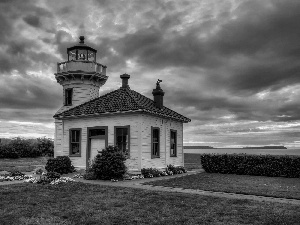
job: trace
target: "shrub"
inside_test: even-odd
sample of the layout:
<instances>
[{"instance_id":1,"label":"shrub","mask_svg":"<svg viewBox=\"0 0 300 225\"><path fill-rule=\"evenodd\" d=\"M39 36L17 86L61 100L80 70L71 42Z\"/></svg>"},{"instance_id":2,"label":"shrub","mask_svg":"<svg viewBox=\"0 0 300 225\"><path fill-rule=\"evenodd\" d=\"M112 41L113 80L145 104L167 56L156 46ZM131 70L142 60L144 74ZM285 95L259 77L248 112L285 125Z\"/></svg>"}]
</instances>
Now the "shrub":
<instances>
[{"instance_id":1,"label":"shrub","mask_svg":"<svg viewBox=\"0 0 300 225\"><path fill-rule=\"evenodd\" d=\"M48 172L44 175L48 178L51 179L59 179L61 176L61 174L56 172Z\"/></svg>"},{"instance_id":2,"label":"shrub","mask_svg":"<svg viewBox=\"0 0 300 225\"><path fill-rule=\"evenodd\" d=\"M43 170L42 168L38 168L37 170L36 168L35 174L40 175L42 175L44 171Z\"/></svg>"},{"instance_id":3,"label":"shrub","mask_svg":"<svg viewBox=\"0 0 300 225\"><path fill-rule=\"evenodd\" d=\"M159 177L161 176L161 172L163 172L158 170L159 169L151 168L143 168L141 171L142 175L146 178Z\"/></svg>"},{"instance_id":4,"label":"shrub","mask_svg":"<svg viewBox=\"0 0 300 225\"><path fill-rule=\"evenodd\" d=\"M143 168L141 171L142 175L146 178L148 178L164 176L176 174L186 173L187 172L185 168L182 166L175 166L170 164L170 165L167 166L165 171L161 171L157 169L153 168Z\"/></svg>"},{"instance_id":5,"label":"shrub","mask_svg":"<svg viewBox=\"0 0 300 225\"><path fill-rule=\"evenodd\" d=\"M226 154L218 155L220 154L202 154L201 157L201 164L204 170L209 173L216 173L231 174L246 175L265 176L276 177L281 176L295 178L300 176L300 157L296 156L287 156L265 155L257 155L235 154L228 155Z\"/></svg>"},{"instance_id":6,"label":"shrub","mask_svg":"<svg viewBox=\"0 0 300 225\"><path fill-rule=\"evenodd\" d=\"M40 152L41 152L43 156L47 156L52 157L54 156L54 143L52 139L44 137L45 138L37 138L37 147L39 151Z\"/></svg>"},{"instance_id":7,"label":"shrub","mask_svg":"<svg viewBox=\"0 0 300 225\"><path fill-rule=\"evenodd\" d=\"M57 157L52 159L48 159L47 163L45 167L45 169L49 172L56 172L61 174L65 174L74 172L75 170L74 166L73 166L71 161L69 157L67 156L59 156Z\"/></svg>"},{"instance_id":8,"label":"shrub","mask_svg":"<svg viewBox=\"0 0 300 225\"><path fill-rule=\"evenodd\" d=\"M166 171L166 172L170 171L174 174L178 174L185 173L188 171L182 166L175 166L170 164L170 165L167 166Z\"/></svg>"},{"instance_id":9,"label":"shrub","mask_svg":"<svg viewBox=\"0 0 300 225\"><path fill-rule=\"evenodd\" d=\"M7 143L3 144L1 142L0 147L0 158L12 158L14 159L19 158L19 154L17 153L15 149L11 148L13 147Z\"/></svg>"},{"instance_id":10,"label":"shrub","mask_svg":"<svg viewBox=\"0 0 300 225\"><path fill-rule=\"evenodd\" d=\"M13 171L9 173L9 176L13 177L20 176L25 176L25 174L21 172L17 171Z\"/></svg>"},{"instance_id":11,"label":"shrub","mask_svg":"<svg viewBox=\"0 0 300 225\"><path fill-rule=\"evenodd\" d=\"M87 172L83 175L83 178L86 180L96 180L97 178L97 177L93 171L89 171Z\"/></svg>"},{"instance_id":12,"label":"shrub","mask_svg":"<svg viewBox=\"0 0 300 225\"><path fill-rule=\"evenodd\" d=\"M45 138L29 139L23 139L19 137L16 138L11 139L7 139L2 143L0 143L0 158L9 158L30 157L51 156L53 156L54 149L54 145L53 140Z\"/></svg>"},{"instance_id":13,"label":"shrub","mask_svg":"<svg viewBox=\"0 0 300 225\"><path fill-rule=\"evenodd\" d=\"M122 179L124 174L125 174L127 169L125 164L126 156L117 146L109 146L104 149L103 150L101 154L97 154L91 166L91 170L94 174L97 179L105 179L103 180L112 179Z\"/></svg>"}]
</instances>

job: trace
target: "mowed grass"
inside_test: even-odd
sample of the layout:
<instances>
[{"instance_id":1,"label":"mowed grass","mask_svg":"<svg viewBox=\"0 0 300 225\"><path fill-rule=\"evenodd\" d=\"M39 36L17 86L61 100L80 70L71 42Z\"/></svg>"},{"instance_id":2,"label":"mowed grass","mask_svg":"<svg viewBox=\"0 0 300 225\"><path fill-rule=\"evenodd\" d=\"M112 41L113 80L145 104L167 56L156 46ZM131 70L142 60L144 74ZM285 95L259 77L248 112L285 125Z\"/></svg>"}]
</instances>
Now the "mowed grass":
<instances>
[{"instance_id":1,"label":"mowed grass","mask_svg":"<svg viewBox=\"0 0 300 225\"><path fill-rule=\"evenodd\" d=\"M262 196L273 197L300 199L300 179L298 178L270 177L242 175L228 174L208 173L204 172L204 173L193 174L188 176L174 178L165 180L161 180L150 182L144 183L158 186L177 187L188 189L197 189L211 191L245 194Z\"/></svg>"},{"instance_id":2,"label":"mowed grass","mask_svg":"<svg viewBox=\"0 0 300 225\"><path fill-rule=\"evenodd\" d=\"M33 171L36 168L35 165L40 165L45 166L47 162L47 160L51 157L38 157L36 158L27 158L9 159L0 159L0 171L12 171L29 172Z\"/></svg>"},{"instance_id":3,"label":"mowed grass","mask_svg":"<svg viewBox=\"0 0 300 225\"><path fill-rule=\"evenodd\" d=\"M46 165L47 161L50 157L39 157L35 158L27 158L9 159L0 159L0 165L1 167L18 166L23 166L40 165Z\"/></svg>"},{"instance_id":4,"label":"mowed grass","mask_svg":"<svg viewBox=\"0 0 300 225\"><path fill-rule=\"evenodd\" d=\"M273 197L300 199L300 179L298 178L270 177L228 174L206 173L201 173L184 177L180 177L172 179L153 182L149 182L148 184L162 186L175 187L179 187L189 189L198 189L202 190L223 192L255 195ZM192 154L184 153L185 165L193 164L201 166L201 154Z\"/></svg>"},{"instance_id":5,"label":"mowed grass","mask_svg":"<svg viewBox=\"0 0 300 225\"><path fill-rule=\"evenodd\" d=\"M53 186L49 185L27 184L20 184L0 186L0 224L4 225L9 224L81 224L182 224L273 224L299 224L300 212L300 207L293 205L277 203L266 203L247 200L237 200L222 198L194 195L179 193L170 193L126 188L112 187L80 183L75 182Z\"/></svg>"}]
</instances>

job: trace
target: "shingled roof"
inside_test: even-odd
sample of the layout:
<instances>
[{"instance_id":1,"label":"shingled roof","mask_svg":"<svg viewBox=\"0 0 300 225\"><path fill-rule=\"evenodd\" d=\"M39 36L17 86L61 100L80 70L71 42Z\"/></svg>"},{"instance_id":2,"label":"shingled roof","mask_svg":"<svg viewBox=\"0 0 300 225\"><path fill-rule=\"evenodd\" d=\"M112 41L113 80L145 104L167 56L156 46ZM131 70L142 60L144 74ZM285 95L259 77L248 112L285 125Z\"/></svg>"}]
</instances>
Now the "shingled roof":
<instances>
[{"instance_id":1,"label":"shingled roof","mask_svg":"<svg viewBox=\"0 0 300 225\"><path fill-rule=\"evenodd\" d=\"M120 88L116 90L99 97L70 109L60 113L54 115L54 118L61 119L65 118L82 117L102 114L123 112L121 113L132 112L143 112L153 114L153 115L165 117L176 120L186 123L191 121L190 119L164 106L161 110L154 105L154 101L139 93L129 88Z\"/></svg>"}]
</instances>

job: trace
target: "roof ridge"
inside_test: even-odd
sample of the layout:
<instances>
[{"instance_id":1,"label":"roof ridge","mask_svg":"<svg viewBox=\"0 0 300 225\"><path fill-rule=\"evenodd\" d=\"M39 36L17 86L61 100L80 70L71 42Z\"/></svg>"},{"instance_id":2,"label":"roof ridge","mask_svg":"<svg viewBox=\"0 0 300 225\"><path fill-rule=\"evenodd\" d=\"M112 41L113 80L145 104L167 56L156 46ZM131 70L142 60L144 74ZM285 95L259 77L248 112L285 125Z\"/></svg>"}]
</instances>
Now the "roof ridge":
<instances>
[{"instance_id":1,"label":"roof ridge","mask_svg":"<svg viewBox=\"0 0 300 225\"><path fill-rule=\"evenodd\" d=\"M138 101L140 100L137 100L135 96L130 92L134 91L134 92L136 91L126 88L126 92L133 100L138 106L140 109L144 110L145 107Z\"/></svg>"},{"instance_id":2,"label":"roof ridge","mask_svg":"<svg viewBox=\"0 0 300 225\"><path fill-rule=\"evenodd\" d=\"M161 109L156 108L152 99L136 91L132 90L128 87L124 88L119 88L96 98L90 100L79 105L62 112L54 115L54 118L62 118L66 117L79 116L107 113L127 111L138 111L153 114L157 116L164 116L172 119L177 120L184 122L188 122L192 121L188 118L165 106Z\"/></svg>"}]
</instances>

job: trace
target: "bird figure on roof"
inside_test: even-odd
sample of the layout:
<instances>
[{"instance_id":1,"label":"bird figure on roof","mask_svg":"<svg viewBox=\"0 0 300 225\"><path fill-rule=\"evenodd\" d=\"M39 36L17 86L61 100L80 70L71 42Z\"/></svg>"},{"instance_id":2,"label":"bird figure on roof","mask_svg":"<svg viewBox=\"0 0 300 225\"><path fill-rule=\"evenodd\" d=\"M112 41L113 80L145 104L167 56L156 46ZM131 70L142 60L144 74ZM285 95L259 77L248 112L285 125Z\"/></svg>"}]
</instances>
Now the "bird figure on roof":
<instances>
[{"instance_id":1,"label":"bird figure on roof","mask_svg":"<svg viewBox=\"0 0 300 225\"><path fill-rule=\"evenodd\" d=\"M156 83L156 89L161 89L160 84L162 81L163 80L158 79L158 81Z\"/></svg>"}]
</instances>

